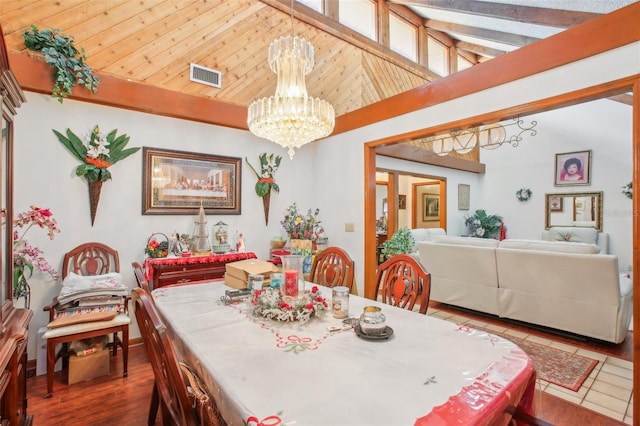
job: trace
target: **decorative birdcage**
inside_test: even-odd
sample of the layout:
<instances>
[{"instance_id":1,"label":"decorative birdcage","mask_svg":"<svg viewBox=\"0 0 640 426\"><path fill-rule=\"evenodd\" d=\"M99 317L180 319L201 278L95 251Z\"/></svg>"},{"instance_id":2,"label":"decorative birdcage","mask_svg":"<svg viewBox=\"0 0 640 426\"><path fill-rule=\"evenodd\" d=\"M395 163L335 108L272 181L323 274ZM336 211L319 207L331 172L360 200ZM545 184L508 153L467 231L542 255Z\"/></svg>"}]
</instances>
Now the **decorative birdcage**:
<instances>
[{"instance_id":1,"label":"decorative birdcage","mask_svg":"<svg viewBox=\"0 0 640 426\"><path fill-rule=\"evenodd\" d=\"M212 250L209 240L209 235L207 229L207 221L204 209L202 203L201 204L199 212L194 221L194 228L191 245L192 254L196 256L206 255L211 254Z\"/></svg>"},{"instance_id":2,"label":"decorative birdcage","mask_svg":"<svg viewBox=\"0 0 640 426\"><path fill-rule=\"evenodd\" d=\"M219 222L214 225L213 230L214 235L213 250L216 253L225 253L229 251L231 246L228 242L228 225L220 220Z\"/></svg>"}]
</instances>

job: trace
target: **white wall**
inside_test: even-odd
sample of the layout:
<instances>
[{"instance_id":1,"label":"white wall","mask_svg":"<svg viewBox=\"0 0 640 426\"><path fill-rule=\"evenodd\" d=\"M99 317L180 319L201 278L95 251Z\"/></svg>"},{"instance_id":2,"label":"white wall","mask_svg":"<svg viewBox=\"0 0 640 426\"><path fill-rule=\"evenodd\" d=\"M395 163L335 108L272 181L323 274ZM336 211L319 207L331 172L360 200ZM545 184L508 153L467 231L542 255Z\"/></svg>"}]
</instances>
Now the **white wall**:
<instances>
[{"instance_id":1,"label":"white wall","mask_svg":"<svg viewBox=\"0 0 640 426\"><path fill-rule=\"evenodd\" d=\"M618 256L620 270L625 272L632 261L632 202L621 193L622 186L632 180L632 107L609 99L603 99L587 103L526 117L525 122L537 121L536 136L525 135L523 142L516 148L504 147L494 150L481 150L481 161L486 163L486 172L482 184L485 189L483 200L485 208L503 216L509 238L539 238L545 223L545 193L580 192L603 191L603 232L609 233L609 252ZM554 182L555 153L591 150L591 185L555 187ZM530 188L533 194L529 201L521 202L516 199L515 192L522 187Z\"/></svg>"},{"instance_id":2,"label":"white wall","mask_svg":"<svg viewBox=\"0 0 640 426\"><path fill-rule=\"evenodd\" d=\"M104 184L95 224L90 226L87 184L72 173L78 163L57 140L51 130L71 128L77 133L87 132L97 123L104 130L117 129L131 136L130 146L145 146L248 158L255 166L259 154L265 152L283 154L282 165L275 177L282 191L272 196L269 226L265 226L261 199L254 193L255 177L243 161L242 184L242 216L209 216L211 225L221 219L230 225L231 234L237 229L244 233L247 248L263 259L267 256L271 236L282 234L279 221L286 207L295 200L302 209L319 208L321 220L330 244L344 248L356 262L356 280L358 293L363 295L364 233L363 225L364 207L363 144L370 141L520 104L636 74L640 68L640 42L528 78L328 138L299 150L291 162L283 148L253 136L249 132L67 100L62 105L47 96L27 93L28 102L20 108L16 121L15 148L15 189L14 204L17 212L25 210L32 204L51 209L63 232L51 242L43 232L30 231L29 241L44 250L47 259L59 266L64 252L85 241L98 240L115 247L120 252L123 275L131 287L136 284L129 263L143 259L143 249L149 235L155 232L192 232L193 216L141 216L142 159L139 153L112 167L113 180ZM492 188L485 182L491 171L485 176L379 157L377 166L417 173L447 177L447 199L457 201L457 183L471 184L471 210L484 207L502 187ZM34 318L31 324L28 357L34 360L37 329L48 322L42 308L59 291L60 285L36 275L31 281ZM448 232L455 234L465 234L463 219L465 212L450 207L447 212ZM621 166L621 176L606 182L594 174L594 184L617 194L620 186L629 181L630 173ZM605 230L616 235L626 226L605 216ZM595 145L605 143L600 137L594 144L594 165L605 164L603 151ZM515 236L519 233L513 214L506 206L504 212ZM531 185L535 201L547 189ZM626 244L617 239L612 248L623 250ZM607 192L604 198L606 210L610 208L607 202L614 197ZM543 170L538 180L549 179L550 172ZM354 232L346 232L345 224L354 224ZM140 336L134 325L131 337ZM540 211L531 204L530 213ZM541 229L542 221L531 228ZM490 158L482 157L489 164L493 164Z\"/></svg>"},{"instance_id":3,"label":"white wall","mask_svg":"<svg viewBox=\"0 0 640 426\"><path fill-rule=\"evenodd\" d=\"M249 132L67 100L62 104L44 95L27 93L27 101L20 109L16 119L14 212L26 211L30 205L50 208L62 232L50 241L45 233L36 227L26 235L29 242L43 250L46 258L59 270L64 253L83 242L98 241L106 243L119 251L122 274L130 287L136 286L131 266L132 261L143 261L146 241L152 233L161 232L168 235L174 230L192 235L195 215L142 215L142 150L110 168L113 179L104 183L94 226L90 222L87 181L73 174L78 162L54 136L52 129L63 132L69 127L79 136L88 133L97 123L104 132L114 129L131 137L128 147L151 147L229 156L242 158L241 215L208 215L209 227L221 219L228 224L230 236L237 230L244 233L246 248L264 259L268 257L271 236L284 235L280 221L287 206L294 201L304 210L317 207L313 186L314 166L311 146L298 150L292 162L283 148L253 136ZM255 194L256 177L245 161L246 156L254 167L259 167L258 155L263 152L275 153L284 157L275 178L281 190L271 196L269 225L265 226L262 199ZM37 273L29 280L32 290L31 307L35 314L30 326L29 359L35 358L36 333L38 328L48 323L48 313L41 310L60 291L60 282L54 283L45 275ZM135 323L130 336L140 337Z\"/></svg>"}]
</instances>

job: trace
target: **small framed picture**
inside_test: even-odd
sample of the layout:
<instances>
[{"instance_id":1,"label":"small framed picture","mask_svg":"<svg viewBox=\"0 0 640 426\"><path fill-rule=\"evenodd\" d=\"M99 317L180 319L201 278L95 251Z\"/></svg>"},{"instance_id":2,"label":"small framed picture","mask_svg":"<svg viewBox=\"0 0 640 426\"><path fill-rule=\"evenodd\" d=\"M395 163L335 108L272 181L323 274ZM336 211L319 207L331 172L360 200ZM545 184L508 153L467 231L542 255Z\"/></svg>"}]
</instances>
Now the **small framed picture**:
<instances>
[{"instance_id":1,"label":"small framed picture","mask_svg":"<svg viewBox=\"0 0 640 426\"><path fill-rule=\"evenodd\" d=\"M591 150L583 151L555 154L555 177L554 186L590 185L591 155Z\"/></svg>"},{"instance_id":2,"label":"small framed picture","mask_svg":"<svg viewBox=\"0 0 640 426\"><path fill-rule=\"evenodd\" d=\"M552 212L563 212L563 197L561 196L550 196L549 199L549 211Z\"/></svg>"},{"instance_id":3,"label":"small framed picture","mask_svg":"<svg viewBox=\"0 0 640 426\"><path fill-rule=\"evenodd\" d=\"M458 184L458 210L469 210L470 206L470 185L464 184Z\"/></svg>"},{"instance_id":4,"label":"small framed picture","mask_svg":"<svg viewBox=\"0 0 640 426\"><path fill-rule=\"evenodd\" d=\"M440 198L439 194L427 193L423 193L423 221L436 221L440 220L439 199Z\"/></svg>"},{"instance_id":5,"label":"small framed picture","mask_svg":"<svg viewBox=\"0 0 640 426\"><path fill-rule=\"evenodd\" d=\"M404 195L400 194L399 197L398 208L402 210L406 209L406 195Z\"/></svg>"}]
</instances>

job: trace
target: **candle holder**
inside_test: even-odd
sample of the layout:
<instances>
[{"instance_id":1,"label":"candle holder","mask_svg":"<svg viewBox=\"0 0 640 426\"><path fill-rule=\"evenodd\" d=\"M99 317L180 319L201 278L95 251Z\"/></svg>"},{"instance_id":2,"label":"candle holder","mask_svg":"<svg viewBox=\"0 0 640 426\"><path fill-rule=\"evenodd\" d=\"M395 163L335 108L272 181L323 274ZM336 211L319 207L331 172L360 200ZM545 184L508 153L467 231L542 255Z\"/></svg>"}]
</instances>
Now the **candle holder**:
<instances>
[{"instance_id":1,"label":"candle holder","mask_svg":"<svg viewBox=\"0 0 640 426\"><path fill-rule=\"evenodd\" d=\"M284 282L281 286L281 291L284 296L297 297L300 293L304 293L305 287L303 268L304 256L300 255L284 255L279 257L281 257L283 266L282 270L284 275Z\"/></svg>"}]
</instances>

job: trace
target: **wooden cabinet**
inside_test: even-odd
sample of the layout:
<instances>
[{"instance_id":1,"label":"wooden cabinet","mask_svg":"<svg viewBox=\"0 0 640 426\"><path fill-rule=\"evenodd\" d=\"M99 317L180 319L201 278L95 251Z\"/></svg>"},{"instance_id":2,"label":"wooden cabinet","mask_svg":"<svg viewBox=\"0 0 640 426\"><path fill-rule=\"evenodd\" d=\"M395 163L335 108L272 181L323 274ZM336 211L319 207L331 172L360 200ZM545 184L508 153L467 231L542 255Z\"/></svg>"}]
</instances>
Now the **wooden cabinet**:
<instances>
[{"instance_id":1,"label":"wooden cabinet","mask_svg":"<svg viewBox=\"0 0 640 426\"><path fill-rule=\"evenodd\" d=\"M235 253L216 255L179 258L147 258L144 262L145 273L151 289L173 284L179 284L197 281L223 278L225 273L227 263L243 260L256 258L255 254L251 252L244 253Z\"/></svg>"},{"instance_id":2,"label":"wooden cabinet","mask_svg":"<svg viewBox=\"0 0 640 426\"><path fill-rule=\"evenodd\" d=\"M0 370L0 425L30 425L33 419L27 415L26 380L26 351L28 336L28 326L32 316L30 309L18 309L13 305L12 285L13 281L12 254L12 231L11 226L13 214L12 202L13 198L13 120L17 109L26 99L9 67L2 30L0 26L0 104L1 108L0 119L0 209L8 220L3 220L0 226Z\"/></svg>"}]
</instances>

